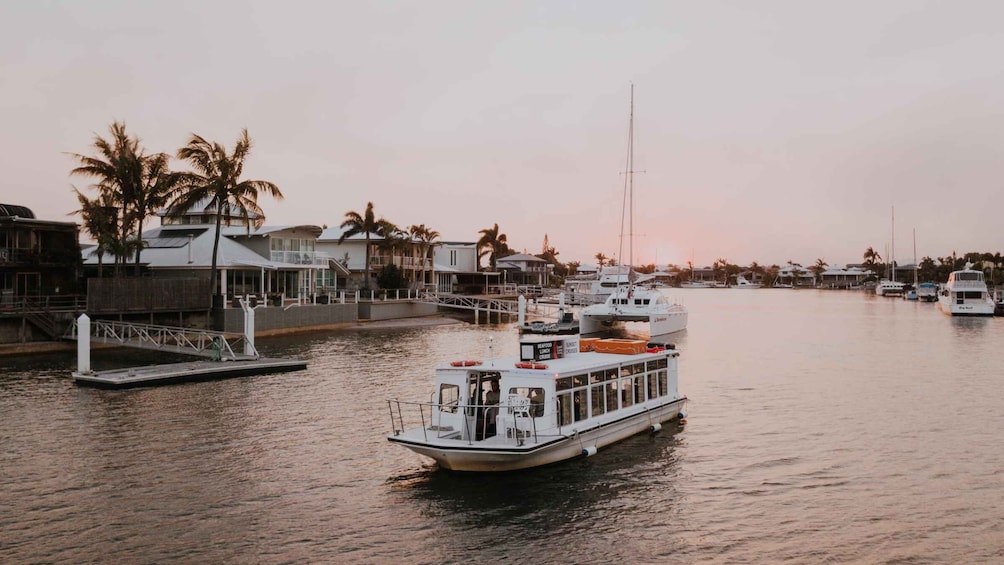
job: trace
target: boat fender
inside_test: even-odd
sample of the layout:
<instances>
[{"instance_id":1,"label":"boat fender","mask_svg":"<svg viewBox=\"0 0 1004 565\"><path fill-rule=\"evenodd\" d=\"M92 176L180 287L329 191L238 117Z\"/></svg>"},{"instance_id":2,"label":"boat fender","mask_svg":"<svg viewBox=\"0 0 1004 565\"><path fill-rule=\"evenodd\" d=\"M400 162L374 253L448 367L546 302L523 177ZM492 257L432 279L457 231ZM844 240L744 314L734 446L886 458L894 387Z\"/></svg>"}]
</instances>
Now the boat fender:
<instances>
[{"instance_id":1,"label":"boat fender","mask_svg":"<svg viewBox=\"0 0 1004 565\"><path fill-rule=\"evenodd\" d=\"M653 433L659 432L662 428L662 425L659 423L655 423L650 426L650 431Z\"/></svg>"},{"instance_id":2,"label":"boat fender","mask_svg":"<svg viewBox=\"0 0 1004 565\"><path fill-rule=\"evenodd\" d=\"M598 449L594 446L590 446L582 449L582 455L586 457L589 457L596 454Z\"/></svg>"},{"instance_id":3,"label":"boat fender","mask_svg":"<svg viewBox=\"0 0 1004 565\"><path fill-rule=\"evenodd\" d=\"M483 363L479 360L463 360L461 361L457 361L451 362L451 366L458 367L465 367L481 365Z\"/></svg>"},{"instance_id":4,"label":"boat fender","mask_svg":"<svg viewBox=\"0 0 1004 565\"><path fill-rule=\"evenodd\" d=\"M678 420L680 425L683 425L687 423L687 415L684 411L680 411L678 416Z\"/></svg>"}]
</instances>

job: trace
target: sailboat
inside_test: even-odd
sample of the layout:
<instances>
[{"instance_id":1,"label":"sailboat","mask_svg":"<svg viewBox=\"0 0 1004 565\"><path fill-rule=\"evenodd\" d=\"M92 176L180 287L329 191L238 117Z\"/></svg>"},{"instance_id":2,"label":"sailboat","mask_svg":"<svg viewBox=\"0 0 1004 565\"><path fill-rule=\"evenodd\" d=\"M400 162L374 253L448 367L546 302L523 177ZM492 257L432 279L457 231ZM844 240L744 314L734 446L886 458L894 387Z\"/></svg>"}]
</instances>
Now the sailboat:
<instances>
[{"instance_id":1,"label":"sailboat","mask_svg":"<svg viewBox=\"0 0 1004 565\"><path fill-rule=\"evenodd\" d=\"M634 172L633 157L634 131L634 85L631 84L631 95L627 160L625 174L624 199L627 207L622 211L621 238L620 246L624 246L624 212L628 214L628 240L629 250L628 279L625 284L619 285L604 303L585 307L580 313L580 333L585 334L601 332L626 322L648 322L650 336L663 336L686 329L688 314L686 307L680 304L671 304L663 294L656 289L639 285L633 267L633 176Z\"/></svg>"},{"instance_id":2,"label":"sailboat","mask_svg":"<svg viewBox=\"0 0 1004 565\"><path fill-rule=\"evenodd\" d=\"M895 216L893 207L892 214L892 247L890 255L890 260L891 280L887 279L883 279L875 286L875 291L878 296L900 296L904 291L904 283L896 281L895 273L896 267L894 256L895 256Z\"/></svg>"}]
</instances>

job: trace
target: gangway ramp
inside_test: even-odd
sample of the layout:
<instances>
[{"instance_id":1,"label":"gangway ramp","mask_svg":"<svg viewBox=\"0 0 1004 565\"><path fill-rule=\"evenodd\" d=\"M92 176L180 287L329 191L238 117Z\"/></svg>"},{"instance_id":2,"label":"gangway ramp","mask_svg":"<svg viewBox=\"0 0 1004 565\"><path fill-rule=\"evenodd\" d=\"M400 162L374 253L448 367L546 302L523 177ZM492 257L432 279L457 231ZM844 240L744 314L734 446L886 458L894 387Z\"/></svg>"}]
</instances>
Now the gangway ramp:
<instances>
[{"instance_id":1,"label":"gangway ramp","mask_svg":"<svg viewBox=\"0 0 1004 565\"><path fill-rule=\"evenodd\" d=\"M252 341L245 335L237 333L116 321L90 320L89 334L91 342L111 344L136 348L206 357L215 360L228 360L232 361L257 359L259 355ZM78 339L78 323L75 319L71 332L72 339Z\"/></svg>"}]
</instances>

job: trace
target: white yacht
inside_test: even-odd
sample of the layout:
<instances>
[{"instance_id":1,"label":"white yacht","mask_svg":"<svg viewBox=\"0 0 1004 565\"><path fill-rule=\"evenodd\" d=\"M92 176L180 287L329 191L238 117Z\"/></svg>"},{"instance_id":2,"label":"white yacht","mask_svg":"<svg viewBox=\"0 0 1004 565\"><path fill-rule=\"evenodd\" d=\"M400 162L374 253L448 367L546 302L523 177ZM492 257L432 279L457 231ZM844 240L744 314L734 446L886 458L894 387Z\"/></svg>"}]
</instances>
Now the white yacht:
<instances>
[{"instance_id":1,"label":"white yacht","mask_svg":"<svg viewBox=\"0 0 1004 565\"><path fill-rule=\"evenodd\" d=\"M944 313L955 316L993 316L995 308L993 299L989 292L982 272L972 269L973 263L967 263L964 269L955 271L950 274L948 281L939 294L939 306Z\"/></svg>"},{"instance_id":2,"label":"white yacht","mask_svg":"<svg viewBox=\"0 0 1004 565\"><path fill-rule=\"evenodd\" d=\"M628 266L613 266L611 267L603 267L598 274L581 277L570 277L566 279L564 289L571 304L594 304L604 302L617 288L628 284L630 276L634 276L634 284L641 284L654 279L654 275L646 274L632 273Z\"/></svg>"},{"instance_id":3,"label":"white yacht","mask_svg":"<svg viewBox=\"0 0 1004 565\"><path fill-rule=\"evenodd\" d=\"M580 312L579 324L581 333L590 334L607 331L625 322L648 322L650 336L662 336L687 329L688 311L684 305L670 302L659 290L630 284L620 287L611 294L604 303L585 307Z\"/></svg>"},{"instance_id":4,"label":"white yacht","mask_svg":"<svg viewBox=\"0 0 1004 565\"><path fill-rule=\"evenodd\" d=\"M666 422L677 419L683 422L686 397L678 392L678 353L672 345L627 339L589 339L574 335L537 335L527 332L520 336L518 357L475 359L452 361L436 367L434 391L422 401L388 400L393 432L386 439L436 461L441 468L459 471L489 472L519 470L592 455L604 447L642 432L657 433Z\"/></svg>"},{"instance_id":5,"label":"white yacht","mask_svg":"<svg viewBox=\"0 0 1004 565\"><path fill-rule=\"evenodd\" d=\"M876 295L881 296L901 296L904 292L905 283L898 281L883 279L876 284L875 291Z\"/></svg>"},{"instance_id":6,"label":"white yacht","mask_svg":"<svg viewBox=\"0 0 1004 565\"><path fill-rule=\"evenodd\" d=\"M744 288L749 289L760 288L761 284L750 281L742 275L737 275L737 281L735 287L738 288Z\"/></svg>"}]
</instances>

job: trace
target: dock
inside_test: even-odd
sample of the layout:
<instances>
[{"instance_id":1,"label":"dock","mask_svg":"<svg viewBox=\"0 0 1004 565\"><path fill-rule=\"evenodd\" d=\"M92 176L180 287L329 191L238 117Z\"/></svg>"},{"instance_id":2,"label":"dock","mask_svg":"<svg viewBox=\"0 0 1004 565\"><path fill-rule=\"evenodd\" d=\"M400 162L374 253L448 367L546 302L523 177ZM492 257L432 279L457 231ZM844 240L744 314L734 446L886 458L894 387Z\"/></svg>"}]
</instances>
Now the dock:
<instances>
[{"instance_id":1,"label":"dock","mask_svg":"<svg viewBox=\"0 0 1004 565\"><path fill-rule=\"evenodd\" d=\"M114 389L161 385L185 382L248 376L302 370L306 368L306 361L293 359L259 358L254 359L231 361L198 361L135 367L103 371L73 372L72 376L75 383L79 385Z\"/></svg>"}]
</instances>

